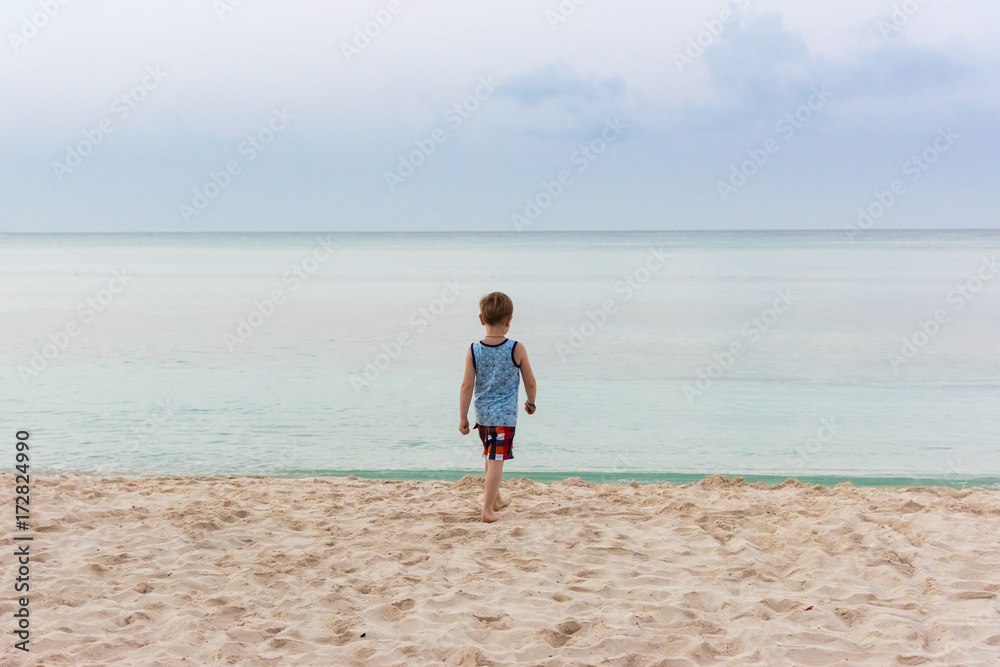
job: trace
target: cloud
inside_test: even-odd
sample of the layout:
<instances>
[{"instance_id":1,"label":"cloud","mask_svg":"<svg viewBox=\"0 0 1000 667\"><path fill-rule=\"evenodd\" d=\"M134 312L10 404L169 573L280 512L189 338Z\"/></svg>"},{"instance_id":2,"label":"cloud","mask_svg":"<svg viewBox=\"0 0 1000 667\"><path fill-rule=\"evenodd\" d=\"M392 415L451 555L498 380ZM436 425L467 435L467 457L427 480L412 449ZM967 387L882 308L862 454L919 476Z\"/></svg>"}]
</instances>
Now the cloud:
<instances>
[{"instance_id":1,"label":"cloud","mask_svg":"<svg viewBox=\"0 0 1000 667\"><path fill-rule=\"evenodd\" d=\"M548 64L528 73L511 77L506 80L499 96L515 100L525 106L536 107L544 102L553 101L566 108L579 108L611 103L623 97L626 88L624 80L618 76L599 81L592 77L588 79L577 77L553 64Z\"/></svg>"},{"instance_id":2,"label":"cloud","mask_svg":"<svg viewBox=\"0 0 1000 667\"><path fill-rule=\"evenodd\" d=\"M453 0L406 9L350 64L338 47L386 1L367 6L313 1L280 5L246 3L222 20L205 0L177 0L150 12L124 0L96 4L66 7L23 49L0 58L0 88L19 104L0 106L0 139L6 151L0 175L0 230L182 229L176 206L231 158L248 133L256 133L276 104L298 115L292 128L256 159L200 220L198 230L338 227L360 229L442 229L508 223L508 211L563 169L578 148L595 137L609 118L629 126L620 143L580 178L580 187L553 207L548 229L606 225L699 227L819 224L816 200L829 212L840 195L847 214L943 126L953 126L964 140L920 187L947 207L960 186L964 205L948 212L955 224L974 226L996 217L1000 94L1000 16L986 0L946 5L928 3L887 40L875 25L896 0L877 6L857 0L833 4L770 0L740 12L688 67L679 72L674 58L723 8L677 2L590 3L553 35L538 4L520 0L482 4ZM832 96L731 205L721 209L714 183L767 138L778 136L777 123L801 108L820 85ZM475 91L479 77L491 74L503 85L448 138L406 186L388 197L383 173L442 124L442 112ZM141 81L146 66L161 66L171 77L129 116L72 175L59 182L51 166L110 113L110 104ZM6 16L10 31L37 9L37 0L15 0ZM933 207L928 205L906 223L931 225Z\"/></svg>"},{"instance_id":3,"label":"cloud","mask_svg":"<svg viewBox=\"0 0 1000 667\"><path fill-rule=\"evenodd\" d=\"M933 94L941 105L952 94L961 95L965 84L975 78L976 71L941 49L890 40L860 52L843 61L830 61L812 52L800 34L785 29L781 15L765 14L750 16L728 30L719 42L706 51L704 58L712 101L689 106L681 116L682 124L690 128L717 131L733 128L753 129L762 124L770 124L803 103L813 86L827 86L837 104L862 101L868 109L881 107L880 120L895 114L906 119L914 115L914 98ZM935 113L935 109L923 106L924 112Z\"/></svg>"},{"instance_id":4,"label":"cloud","mask_svg":"<svg viewBox=\"0 0 1000 667\"><path fill-rule=\"evenodd\" d=\"M862 53L855 62L839 71L830 72L831 85L836 85L845 98L866 97L897 99L931 91L942 93L955 89L965 78L973 73L971 68L937 49L926 47L909 46L888 41L884 47Z\"/></svg>"}]
</instances>

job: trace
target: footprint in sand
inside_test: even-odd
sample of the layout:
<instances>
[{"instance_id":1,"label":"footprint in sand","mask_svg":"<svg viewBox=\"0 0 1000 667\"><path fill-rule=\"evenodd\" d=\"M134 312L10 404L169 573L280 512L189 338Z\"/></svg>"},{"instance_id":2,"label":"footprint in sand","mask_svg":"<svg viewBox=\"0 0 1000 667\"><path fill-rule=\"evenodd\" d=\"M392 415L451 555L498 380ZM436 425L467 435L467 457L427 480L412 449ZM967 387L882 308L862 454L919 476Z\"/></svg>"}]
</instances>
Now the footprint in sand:
<instances>
[{"instance_id":1,"label":"footprint in sand","mask_svg":"<svg viewBox=\"0 0 1000 667\"><path fill-rule=\"evenodd\" d=\"M404 599L379 608L375 612L376 617L381 621L390 622L395 622L400 620L405 616L404 612L412 609L415 605L415 601L411 599Z\"/></svg>"},{"instance_id":2,"label":"footprint in sand","mask_svg":"<svg viewBox=\"0 0 1000 667\"><path fill-rule=\"evenodd\" d=\"M541 632L545 641L554 648L560 647L567 643L572 636L574 634L580 630L582 626L577 622L573 620L569 620L560 624L556 629L547 629Z\"/></svg>"},{"instance_id":3,"label":"footprint in sand","mask_svg":"<svg viewBox=\"0 0 1000 667\"><path fill-rule=\"evenodd\" d=\"M948 596L952 599L965 601L969 600L992 599L998 596L996 593L985 591L965 591Z\"/></svg>"},{"instance_id":4,"label":"footprint in sand","mask_svg":"<svg viewBox=\"0 0 1000 667\"><path fill-rule=\"evenodd\" d=\"M481 616L473 614L474 618L482 625L487 628L493 630L508 630L514 625L511 617L505 613L494 616Z\"/></svg>"}]
</instances>

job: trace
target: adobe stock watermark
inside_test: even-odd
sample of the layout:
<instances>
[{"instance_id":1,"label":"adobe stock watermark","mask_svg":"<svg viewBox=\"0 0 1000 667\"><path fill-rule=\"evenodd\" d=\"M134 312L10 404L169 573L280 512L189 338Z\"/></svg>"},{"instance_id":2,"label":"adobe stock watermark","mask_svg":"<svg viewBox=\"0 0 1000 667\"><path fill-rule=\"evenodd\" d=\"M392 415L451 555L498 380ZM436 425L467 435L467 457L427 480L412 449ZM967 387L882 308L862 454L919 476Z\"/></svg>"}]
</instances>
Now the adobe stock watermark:
<instances>
[{"instance_id":1,"label":"adobe stock watermark","mask_svg":"<svg viewBox=\"0 0 1000 667\"><path fill-rule=\"evenodd\" d=\"M781 315L787 312L796 300L789 288L775 291L776 297L770 306L744 324L740 330L740 338L733 340L727 348L721 352L713 353L711 362L704 368L697 371L697 379L694 384L688 383L683 386L682 391L689 404L693 404L696 398L703 396L713 383L724 376L746 352L748 343L754 343L780 319ZM742 340L747 338L747 344Z\"/></svg>"},{"instance_id":2,"label":"adobe stock watermark","mask_svg":"<svg viewBox=\"0 0 1000 667\"><path fill-rule=\"evenodd\" d=\"M116 98L109 107L114 117L106 117L100 120L93 129L89 128L82 129L83 139L74 145L67 145L64 162L53 161L52 166L58 181L62 182L65 176L71 173L102 144L106 136L111 134L117 127L116 122L124 121L147 99L150 93L158 88L169 75L158 66L146 67L146 74L140 82Z\"/></svg>"},{"instance_id":3,"label":"adobe stock watermark","mask_svg":"<svg viewBox=\"0 0 1000 667\"><path fill-rule=\"evenodd\" d=\"M31 348L32 358L29 366L19 365L18 372L21 380L25 381L40 374L67 349L71 340L80 334L85 326L94 322L100 313L104 312L127 287L132 279L127 273L127 269L123 268L112 272L106 288L99 290L96 294L81 301L76 309L82 320L82 324L75 319L67 322L60 330L49 334L47 341L38 348Z\"/></svg>"},{"instance_id":4,"label":"adobe stock watermark","mask_svg":"<svg viewBox=\"0 0 1000 667\"><path fill-rule=\"evenodd\" d=\"M907 191L906 183L901 179L896 179L891 182L886 190L876 190L873 194L873 200L869 205L858 208L858 217L854 223L845 223L844 230L848 239L853 243L858 235L872 228ZM919 154L913 156L901 166L902 174L908 177L910 182L915 183L938 162L942 155L948 152L961 136L950 127L938 129L936 139Z\"/></svg>"},{"instance_id":5,"label":"adobe stock watermark","mask_svg":"<svg viewBox=\"0 0 1000 667\"><path fill-rule=\"evenodd\" d=\"M683 74L686 67L694 64L710 48L720 39L727 27L735 21L737 14L732 8L727 7L715 18L703 21L704 29L688 39L687 45L683 51L675 52L674 57L675 64L679 72ZM752 0L731 0L730 4L740 11L744 11L750 7Z\"/></svg>"},{"instance_id":6,"label":"adobe stock watermark","mask_svg":"<svg viewBox=\"0 0 1000 667\"><path fill-rule=\"evenodd\" d=\"M352 40L340 42L340 48L345 60L349 64L372 44L402 11L405 5L399 0L390 0L383 9L378 9L371 12L372 19L354 28Z\"/></svg>"},{"instance_id":7,"label":"adobe stock watermark","mask_svg":"<svg viewBox=\"0 0 1000 667\"><path fill-rule=\"evenodd\" d=\"M475 438L475 443L479 443L476 430L473 428L468 436L463 436L456 433L452 438L449 445L447 458L451 463L450 469L455 470L466 470L481 462L482 449L475 444L469 442L469 438Z\"/></svg>"},{"instance_id":8,"label":"adobe stock watermark","mask_svg":"<svg viewBox=\"0 0 1000 667\"><path fill-rule=\"evenodd\" d=\"M627 477L626 474L636 469L630 456L632 451L629 449L622 450L616 449L612 458L611 462L606 471L601 474L599 478L601 484L613 484L617 483L622 484L631 482L632 478Z\"/></svg>"},{"instance_id":9,"label":"adobe stock watermark","mask_svg":"<svg viewBox=\"0 0 1000 667\"><path fill-rule=\"evenodd\" d=\"M967 484L969 475L964 469L960 459L956 460L948 460L949 467L952 473L958 476L964 476L962 489L964 489L966 484Z\"/></svg>"},{"instance_id":10,"label":"adobe stock watermark","mask_svg":"<svg viewBox=\"0 0 1000 667\"><path fill-rule=\"evenodd\" d=\"M381 344L381 350L373 358L368 360L360 373L349 373L350 381L356 394L360 394L363 388L369 388L402 354L421 334L446 311L448 305L454 303L466 288L454 279L445 282L439 296L431 300L426 306L422 306L412 313L408 321L410 328L402 331L392 340Z\"/></svg>"},{"instance_id":11,"label":"adobe stock watermark","mask_svg":"<svg viewBox=\"0 0 1000 667\"><path fill-rule=\"evenodd\" d=\"M580 7L586 4L587 0L561 0L555 9L548 9L545 13L545 17L552 32L556 32L558 28L572 17Z\"/></svg>"},{"instance_id":12,"label":"adobe stock watermark","mask_svg":"<svg viewBox=\"0 0 1000 667\"><path fill-rule=\"evenodd\" d=\"M495 544L497 547L509 549L519 552L518 556L523 557L527 556L532 557L539 556L543 556L552 545L552 541L547 538L529 533L528 536L516 537L510 535L498 534Z\"/></svg>"},{"instance_id":13,"label":"adobe stock watermark","mask_svg":"<svg viewBox=\"0 0 1000 667\"><path fill-rule=\"evenodd\" d=\"M965 489L970 477L970 471L963 466L961 459L949 459L948 464L951 473L957 477L962 477L962 489ZM1000 490L1000 484L994 482L993 484L976 485L988 489ZM1000 608L996 608L995 611L1000 615Z\"/></svg>"},{"instance_id":14,"label":"adobe stock watermark","mask_svg":"<svg viewBox=\"0 0 1000 667\"><path fill-rule=\"evenodd\" d=\"M271 117L264 126L241 142L237 148L237 152L240 158L229 160L221 171L208 171L209 178L202 187L194 188L190 205L186 203L179 204L179 212L184 222L189 222L192 217L198 216L226 189L230 186L234 178L240 174L245 166L253 161L273 142L277 135L285 131L295 116L284 109L273 108Z\"/></svg>"},{"instance_id":15,"label":"adobe stock watermark","mask_svg":"<svg viewBox=\"0 0 1000 667\"><path fill-rule=\"evenodd\" d=\"M824 445L831 443L842 428L831 418L822 418L814 437L810 438L794 452L798 457L786 456L786 465L799 469L803 468L808 461L821 452Z\"/></svg>"},{"instance_id":16,"label":"adobe stock watermark","mask_svg":"<svg viewBox=\"0 0 1000 667\"><path fill-rule=\"evenodd\" d=\"M15 55L33 39L58 15L62 7L68 5L71 0L40 0L38 4L39 10L29 16L22 19L21 26L17 32L8 32L8 38L11 48Z\"/></svg>"},{"instance_id":17,"label":"adobe stock watermark","mask_svg":"<svg viewBox=\"0 0 1000 667\"><path fill-rule=\"evenodd\" d=\"M525 207L521 213L513 212L511 217L515 230L520 231L537 220L555 201L563 195L567 188L575 183L575 176L572 170L564 169L551 181L541 180L539 189L535 195L525 198ZM583 173L618 140L628 126L621 121L619 116L612 120L607 118L601 133L587 143L578 147L569 157L570 166L576 167L576 174Z\"/></svg>"},{"instance_id":18,"label":"adobe stock watermark","mask_svg":"<svg viewBox=\"0 0 1000 667\"><path fill-rule=\"evenodd\" d=\"M906 25L920 10L923 6L927 4L928 0L903 0L903 2L892 5L892 11L888 18L881 18L876 22L876 26L883 38L888 38L899 33Z\"/></svg>"},{"instance_id":19,"label":"adobe stock watermark","mask_svg":"<svg viewBox=\"0 0 1000 667\"><path fill-rule=\"evenodd\" d=\"M296 470L301 467L312 468L316 468L315 451L307 446L302 446L301 440L293 436L277 443L277 449L283 452L281 463L285 471Z\"/></svg>"},{"instance_id":20,"label":"adobe stock watermark","mask_svg":"<svg viewBox=\"0 0 1000 667\"><path fill-rule=\"evenodd\" d=\"M910 363L939 334L943 327L949 323L951 315L963 309L986 285L1000 274L1000 266L996 253L991 258L983 257L980 265L973 275L955 285L946 295L945 299L950 308L940 308L925 320L919 320L916 331L909 336L903 338L898 352L887 353L887 360L894 372L898 372L899 366Z\"/></svg>"},{"instance_id":21,"label":"adobe stock watermark","mask_svg":"<svg viewBox=\"0 0 1000 667\"><path fill-rule=\"evenodd\" d=\"M247 315L239 318L233 332L223 332L223 340L230 353L234 353L237 346L246 343L275 313L280 305L285 302L286 293L281 288L275 288L263 299L254 302L253 307ZM325 238L316 239L317 243L311 252L288 268L282 275L282 283L288 287L288 293L294 293L319 270L320 266L331 258L336 248L332 243L329 233Z\"/></svg>"},{"instance_id":22,"label":"adobe stock watermark","mask_svg":"<svg viewBox=\"0 0 1000 667\"><path fill-rule=\"evenodd\" d=\"M397 168L393 171L385 170L384 175L389 191L393 192L420 168L436 151L439 145L444 143L449 137L447 128L437 127L425 137L414 141L416 149L407 154L398 155ZM447 107L442 114L442 119L453 132L459 130L465 122L480 109L482 103L490 99L501 82L495 81L491 75L485 75L478 78L478 84L472 92L461 100Z\"/></svg>"},{"instance_id":23,"label":"adobe stock watermark","mask_svg":"<svg viewBox=\"0 0 1000 667\"><path fill-rule=\"evenodd\" d=\"M729 182L717 181L717 190L724 203L747 184L781 147L781 140L788 141L813 118L814 113L822 109L831 96L825 85L811 87L811 93L802 105L779 119L775 125L775 129L781 136L780 140L770 136L759 147L746 150L748 158L738 166L732 166Z\"/></svg>"},{"instance_id":24,"label":"adobe stock watermark","mask_svg":"<svg viewBox=\"0 0 1000 667\"><path fill-rule=\"evenodd\" d=\"M176 411L176 406L172 405L169 399L160 399L156 400L156 405L148 411L145 418L120 438L120 445L119 454L134 455L144 446L148 444L162 425L168 422L173 416Z\"/></svg>"},{"instance_id":25,"label":"adobe stock watermark","mask_svg":"<svg viewBox=\"0 0 1000 667\"><path fill-rule=\"evenodd\" d=\"M213 0L213 8L217 16L220 20L224 20L233 13L240 7L244 5L244 0Z\"/></svg>"},{"instance_id":26,"label":"adobe stock watermark","mask_svg":"<svg viewBox=\"0 0 1000 667\"><path fill-rule=\"evenodd\" d=\"M585 313L586 318L577 326L571 327L566 342L557 342L554 349L564 363L568 357L578 351L605 326L610 316L618 312L620 304L617 298L605 300L597 309ZM648 256L642 264L614 284L614 292L621 296L621 304L628 302L653 276L658 271L664 267L670 255L663 250L650 248Z\"/></svg>"}]
</instances>

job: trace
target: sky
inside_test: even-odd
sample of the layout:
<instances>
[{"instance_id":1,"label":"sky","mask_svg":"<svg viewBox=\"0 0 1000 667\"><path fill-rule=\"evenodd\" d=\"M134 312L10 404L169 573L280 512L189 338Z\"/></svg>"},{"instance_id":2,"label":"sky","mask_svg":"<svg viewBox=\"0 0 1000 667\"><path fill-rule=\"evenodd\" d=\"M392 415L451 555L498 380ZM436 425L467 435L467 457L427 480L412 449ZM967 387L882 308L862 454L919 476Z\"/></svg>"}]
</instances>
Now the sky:
<instances>
[{"instance_id":1,"label":"sky","mask_svg":"<svg viewBox=\"0 0 1000 667\"><path fill-rule=\"evenodd\" d=\"M381 0L358 2L231 0L128 1L8 0L0 11L0 232L511 231L626 230L998 228L1000 204L1000 15L993 0L845 0L835 3L771 0L676 2L669 0Z\"/></svg>"}]
</instances>

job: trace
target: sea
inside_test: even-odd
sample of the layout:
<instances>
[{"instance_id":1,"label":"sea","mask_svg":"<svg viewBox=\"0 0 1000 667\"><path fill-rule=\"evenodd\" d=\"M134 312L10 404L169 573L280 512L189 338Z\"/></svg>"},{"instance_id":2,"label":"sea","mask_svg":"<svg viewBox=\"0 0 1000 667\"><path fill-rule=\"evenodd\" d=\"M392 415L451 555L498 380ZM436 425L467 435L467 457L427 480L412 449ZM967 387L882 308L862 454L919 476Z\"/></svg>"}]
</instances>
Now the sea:
<instances>
[{"instance_id":1,"label":"sea","mask_svg":"<svg viewBox=\"0 0 1000 667\"><path fill-rule=\"evenodd\" d=\"M14 470L16 438L27 438L31 473L118 476L343 476L406 479L455 479L484 470L477 433L459 434L459 390L467 347L484 334L477 303L486 292L503 291L515 302L510 337L524 346L538 382L537 413L518 417L513 460L505 462L505 475L548 481L574 476L597 482L692 482L712 473L775 482L791 477L815 484L1000 486L1000 231L854 231L780 232L120 234L7 234L0 238L0 437L7 442L0 469Z\"/></svg>"}]
</instances>

